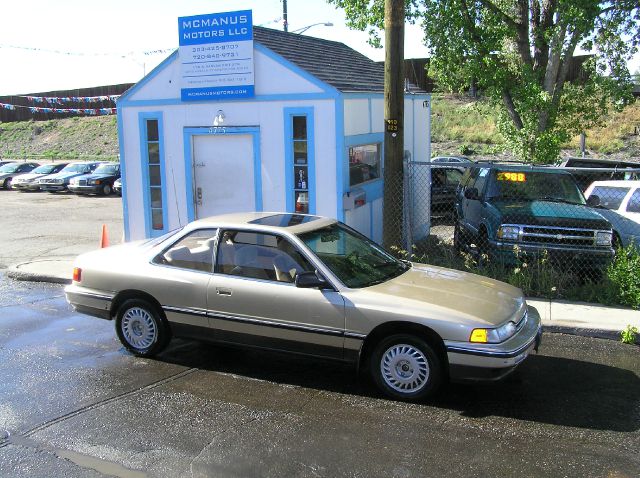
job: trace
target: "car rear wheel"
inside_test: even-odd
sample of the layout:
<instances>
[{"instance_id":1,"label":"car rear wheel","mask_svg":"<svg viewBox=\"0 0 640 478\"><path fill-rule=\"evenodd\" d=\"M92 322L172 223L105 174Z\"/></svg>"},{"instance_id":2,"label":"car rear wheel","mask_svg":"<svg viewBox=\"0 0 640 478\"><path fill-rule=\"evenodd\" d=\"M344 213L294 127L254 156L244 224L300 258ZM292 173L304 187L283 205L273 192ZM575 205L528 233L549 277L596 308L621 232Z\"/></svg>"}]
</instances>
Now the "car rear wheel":
<instances>
[{"instance_id":1,"label":"car rear wheel","mask_svg":"<svg viewBox=\"0 0 640 478\"><path fill-rule=\"evenodd\" d=\"M143 299L131 299L124 302L118 310L116 320L116 331L121 342L129 351L137 355L147 357L157 354L167 345L171 334L164 318L153 305Z\"/></svg>"},{"instance_id":2,"label":"car rear wheel","mask_svg":"<svg viewBox=\"0 0 640 478\"><path fill-rule=\"evenodd\" d=\"M107 196L111 194L112 190L112 188L110 184L106 184L102 186L102 191L101 191L104 196Z\"/></svg>"},{"instance_id":3,"label":"car rear wheel","mask_svg":"<svg viewBox=\"0 0 640 478\"><path fill-rule=\"evenodd\" d=\"M387 338L381 341L374 350L371 357L370 369L375 383L383 393L393 398L408 401L419 401L434 394L439 388L442 382L442 367L441 360L430 345L424 340L416 336L407 334L398 334Z\"/></svg>"}]
</instances>

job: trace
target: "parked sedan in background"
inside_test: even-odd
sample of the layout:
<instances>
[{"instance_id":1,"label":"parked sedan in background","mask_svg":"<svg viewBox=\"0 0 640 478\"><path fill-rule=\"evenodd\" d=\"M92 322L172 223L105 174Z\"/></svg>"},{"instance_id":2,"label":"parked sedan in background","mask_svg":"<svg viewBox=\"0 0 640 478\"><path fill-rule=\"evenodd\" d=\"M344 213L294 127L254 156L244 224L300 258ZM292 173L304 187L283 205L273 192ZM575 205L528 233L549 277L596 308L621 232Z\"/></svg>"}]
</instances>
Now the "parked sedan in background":
<instances>
[{"instance_id":1,"label":"parked sedan in background","mask_svg":"<svg viewBox=\"0 0 640 478\"><path fill-rule=\"evenodd\" d=\"M611 223L613 230L614 246L628 246L631 242L640 246L640 180L611 180L609 181L594 181L584 193L587 198L597 196L599 205L597 211Z\"/></svg>"},{"instance_id":2,"label":"parked sedan in background","mask_svg":"<svg viewBox=\"0 0 640 478\"><path fill-rule=\"evenodd\" d=\"M129 351L144 358L161 352L172 336L285 351L348 362L369 370L376 385L386 395L405 400L419 400L436 392L446 379L497 380L515 369L537 347L541 335L540 318L535 308L527 305L522 291L508 284L464 272L399 260L356 231L332 218L286 213L241 213L203 219L155 239L101 249L81 255L76 259L72 284L65 289L67 299L77 311L115 322L116 334Z\"/></svg>"},{"instance_id":3,"label":"parked sedan in background","mask_svg":"<svg viewBox=\"0 0 640 478\"><path fill-rule=\"evenodd\" d=\"M68 188L71 192L78 194L101 194L107 196L111 194L113 190L113 185L116 180L120 178L120 163L101 163L93 172L80 176L75 177L70 180Z\"/></svg>"},{"instance_id":4,"label":"parked sedan in background","mask_svg":"<svg viewBox=\"0 0 640 478\"><path fill-rule=\"evenodd\" d=\"M90 173L96 169L100 162L74 162L69 164L56 174L49 175L39 180L38 184L42 190L50 192L58 192L67 190L70 181L75 177Z\"/></svg>"},{"instance_id":5,"label":"parked sedan in background","mask_svg":"<svg viewBox=\"0 0 640 478\"><path fill-rule=\"evenodd\" d=\"M11 189L12 179L20 175L28 173L40 165L38 163L28 162L13 162L0 166L0 183L4 189Z\"/></svg>"},{"instance_id":6,"label":"parked sedan in background","mask_svg":"<svg viewBox=\"0 0 640 478\"><path fill-rule=\"evenodd\" d=\"M13 179L11 188L22 191L40 191L39 180L50 174L55 174L62 170L69 163L56 163L54 164L47 164L39 166L29 173L21 175Z\"/></svg>"},{"instance_id":7,"label":"parked sedan in background","mask_svg":"<svg viewBox=\"0 0 640 478\"><path fill-rule=\"evenodd\" d=\"M468 157L464 156L436 156L431 159L431 163L470 163L472 162Z\"/></svg>"},{"instance_id":8,"label":"parked sedan in background","mask_svg":"<svg viewBox=\"0 0 640 478\"><path fill-rule=\"evenodd\" d=\"M119 178L114 182L113 187L113 191L116 195L121 196L122 194L122 178Z\"/></svg>"}]
</instances>

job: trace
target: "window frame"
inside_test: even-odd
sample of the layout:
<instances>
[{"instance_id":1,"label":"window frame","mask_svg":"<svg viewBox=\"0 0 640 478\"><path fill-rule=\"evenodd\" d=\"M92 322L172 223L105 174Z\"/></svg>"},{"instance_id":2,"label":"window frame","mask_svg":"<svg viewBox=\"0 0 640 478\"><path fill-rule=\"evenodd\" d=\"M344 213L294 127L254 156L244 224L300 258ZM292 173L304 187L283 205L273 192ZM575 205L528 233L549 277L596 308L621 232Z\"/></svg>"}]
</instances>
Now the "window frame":
<instances>
[{"instance_id":1,"label":"window frame","mask_svg":"<svg viewBox=\"0 0 640 478\"><path fill-rule=\"evenodd\" d=\"M145 112L139 114L140 146L143 192L142 190L146 237L158 237L164 234L168 231L168 219L164 149L163 112ZM156 186L151 186L151 177L149 167L157 165L155 163L149 164L149 144L158 144L158 160L160 185ZM157 121L158 140L149 140L149 121ZM162 229L155 229L153 222L153 214L154 210L159 210L162 218ZM160 193L161 208L152 206L152 189L158 189Z\"/></svg>"},{"instance_id":2,"label":"window frame","mask_svg":"<svg viewBox=\"0 0 640 478\"><path fill-rule=\"evenodd\" d=\"M383 141L373 141L375 142L370 142L347 145L347 162L348 174L347 183L349 188L357 188L375 181L383 180ZM377 164L378 176L358 183L352 184L351 181L351 170L350 153L352 149L365 147L368 146L376 146Z\"/></svg>"}]
</instances>

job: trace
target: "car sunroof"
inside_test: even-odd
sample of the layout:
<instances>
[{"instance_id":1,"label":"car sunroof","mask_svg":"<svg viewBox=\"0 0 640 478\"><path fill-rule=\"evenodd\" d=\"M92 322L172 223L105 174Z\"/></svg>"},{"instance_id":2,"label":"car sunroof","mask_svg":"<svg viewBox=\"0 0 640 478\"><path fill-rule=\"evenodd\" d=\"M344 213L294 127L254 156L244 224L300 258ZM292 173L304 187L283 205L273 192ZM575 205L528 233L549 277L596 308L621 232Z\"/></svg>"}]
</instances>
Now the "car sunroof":
<instances>
[{"instance_id":1,"label":"car sunroof","mask_svg":"<svg viewBox=\"0 0 640 478\"><path fill-rule=\"evenodd\" d=\"M320 218L319 216L292 214L278 214L274 215L253 220L248 223L252 224L265 225L269 226L286 227L294 226L299 224L311 222Z\"/></svg>"}]
</instances>

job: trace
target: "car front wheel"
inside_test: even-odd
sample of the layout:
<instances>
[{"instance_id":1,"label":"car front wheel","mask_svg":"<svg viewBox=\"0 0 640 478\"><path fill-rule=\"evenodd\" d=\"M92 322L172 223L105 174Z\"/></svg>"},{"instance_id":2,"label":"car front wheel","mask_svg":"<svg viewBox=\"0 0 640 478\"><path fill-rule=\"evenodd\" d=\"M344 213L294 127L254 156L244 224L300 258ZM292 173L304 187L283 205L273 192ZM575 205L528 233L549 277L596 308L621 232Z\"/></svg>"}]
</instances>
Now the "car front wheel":
<instances>
[{"instance_id":1,"label":"car front wheel","mask_svg":"<svg viewBox=\"0 0 640 478\"><path fill-rule=\"evenodd\" d=\"M111 194L112 190L112 188L110 184L106 184L102 187L102 191L101 191L104 196L108 196Z\"/></svg>"},{"instance_id":2,"label":"car front wheel","mask_svg":"<svg viewBox=\"0 0 640 478\"><path fill-rule=\"evenodd\" d=\"M168 344L170 333L167 324L162 316L153 305L143 299L131 299L124 302L118 310L116 320L116 331L121 342L129 351L139 356L150 357L160 352Z\"/></svg>"},{"instance_id":3,"label":"car front wheel","mask_svg":"<svg viewBox=\"0 0 640 478\"><path fill-rule=\"evenodd\" d=\"M12 179L13 178L7 178L4 180L3 187L6 191L7 190L11 189Z\"/></svg>"},{"instance_id":4,"label":"car front wheel","mask_svg":"<svg viewBox=\"0 0 640 478\"><path fill-rule=\"evenodd\" d=\"M443 373L441 360L428 343L419 337L407 334L398 334L384 339L376 346L371 357L371 373L376 384L383 393L393 398L409 401L418 401L433 395L439 388L442 382Z\"/></svg>"}]
</instances>

